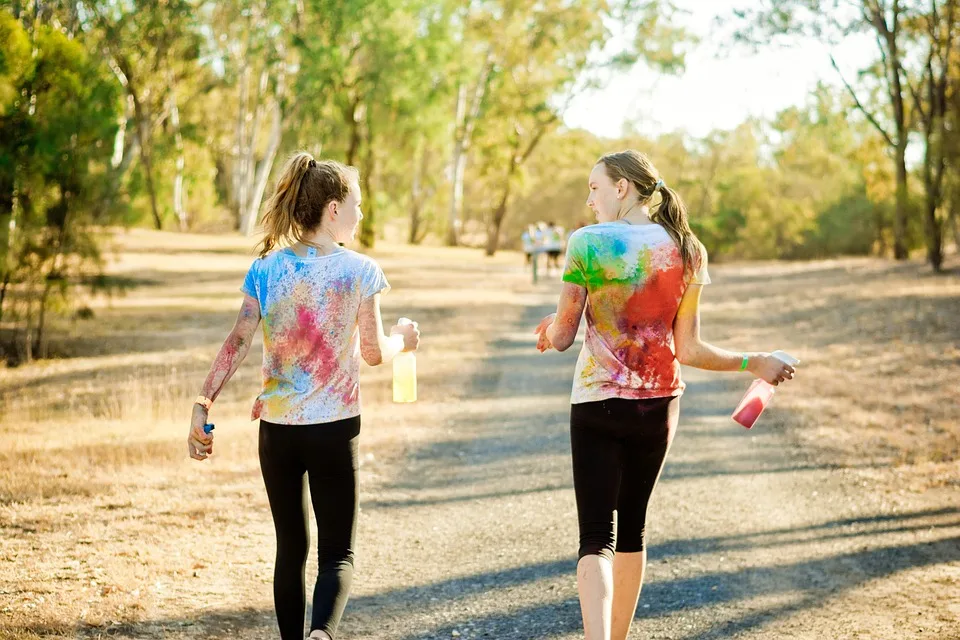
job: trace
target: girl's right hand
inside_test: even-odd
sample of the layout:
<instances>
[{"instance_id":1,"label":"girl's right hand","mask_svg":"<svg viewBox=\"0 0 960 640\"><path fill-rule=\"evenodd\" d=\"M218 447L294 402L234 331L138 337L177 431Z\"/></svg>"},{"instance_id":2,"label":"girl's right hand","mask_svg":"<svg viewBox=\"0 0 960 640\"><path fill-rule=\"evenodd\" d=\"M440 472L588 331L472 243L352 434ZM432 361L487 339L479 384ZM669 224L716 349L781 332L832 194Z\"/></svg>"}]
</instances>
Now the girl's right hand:
<instances>
[{"instance_id":1,"label":"girl's right hand","mask_svg":"<svg viewBox=\"0 0 960 640\"><path fill-rule=\"evenodd\" d=\"M190 457L196 460L206 460L213 450L213 435L204 432L204 426L207 422L207 413L203 406L195 404L191 423L191 427L187 437L188 451Z\"/></svg>"},{"instance_id":2,"label":"girl's right hand","mask_svg":"<svg viewBox=\"0 0 960 640\"><path fill-rule=\"evenodd\" d=\"M554 347L547 336L547 330L556 319L556 313L552 313L543 318L533 332L538 335L538 340L537 347L538 351L542 353Z\"/></svg>"},{"instance_id":3,"label":"girl's right hand","mask_svg":"<svg viewBox=\"0 0 960 640\"><path fill-rule=\"evenodd\" d=\"M757 377L762 379L772 385L777 386L783 381L793 379L796 369L791 365L786 363L769 353L757 353L749 355L749 361L747 370Z\"/></svg>"},{"instance_id":4,"label":"girl's right hand","mask_svg":"<svg viewBox=\"0 0 960 640\"><path fill-rule=\"evenodd\" d=\"M391 328L390 335L402 335L404 340L404 346L403 351L408 352L417 351L420 340L420 333L416 321L409 324L396 325Z\"/></svg>"}]
</instances>

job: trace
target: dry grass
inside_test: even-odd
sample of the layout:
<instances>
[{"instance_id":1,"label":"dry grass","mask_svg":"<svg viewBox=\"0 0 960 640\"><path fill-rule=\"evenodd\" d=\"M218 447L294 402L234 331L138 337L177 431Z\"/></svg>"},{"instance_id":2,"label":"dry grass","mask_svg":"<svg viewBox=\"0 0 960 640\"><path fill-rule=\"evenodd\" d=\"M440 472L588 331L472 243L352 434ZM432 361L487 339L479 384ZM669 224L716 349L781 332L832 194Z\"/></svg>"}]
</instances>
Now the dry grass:
<instances>
[{"instance_id":1,"label":"dry grass","mask_svg":"<svg viewBox=\"0 0 960 640\"><path fill-rule=\"evenodd\" d=\"M232 326L240 303L239 284L252 259L249 240L133 232L118 238L119 252L109 271L115 278L142 283L120 298L92 300L96 318L57 326L50 347L65 357L0 372L0 639L123 633L126 624L149 619L159 621L146 631L151 635L198 632L198 608L247 610L253 603L268 610L272 552L261 543L272 536L256 453L256 425L246 418L260 382L258 343L222 396L213 415L218 426L215 458L201 466L186 459L184 439L193 399L223 338ZM409 313L427 332L420 356L421 402L397 411L389 401L389 368L363 369L365 485L376 483L381 463L401 453L405 444L429 434L437 404L467 399L464 379L474 373L488 351L486 336L497 329L488 316L471 313L471 306L490 305L531 288L517 282L513 255L484 259L477 251L397 248L377 252L397 292L384 298L385 319ZM232 560L225 565L207 554L206 547L229 548ZM217 628L230 628L231 620L220 620Z\"/></svg>"},{"instance_id":2,"label":"dry grass","mask_svg":"<svg viewBox=\"0 0 960 640\"><path fill-rule=\"evenodd\" d=\"M960 371L960 277L957 258L952 259L946 275L934 275L921 263L896 264L875 259L851 259L795 264L761 264L724 268L716 291L706 294L705 321L709 338L716 327L723 331L725 342L783 348L803 360L798 378L781 392L775 401L791 433L821 461L846 466L899 467L916 489L935 484L957 484L960 479L960 386L955 382Z\"/></svg>"},{"instance_id":3,"label":"dry grass","mask_svg":"<svg viewBox=\"0 0 960 640\"><path fill-rule=\"evenodd\" d=\"M217 629L230 629L233 616L257 616L268 610L272 550L261 543L272 536L259 474L254 425L245 419L259 383L258 344L216 407L217 455L208 465L188 462L183 444L191 402L239 306L239 283L252 258L247 239L136 232L120 236L111 275L141 284L122 297L92 301L95 318L57 326L50 347L65 358L0 371L0 637L24 638L122 633L129 622L153 620L139 631L157 638L174 633L201 634L196 612L207 607L221 611ZM786 425L820 463L897 468L916 488L959 481L960 419L960 276L930 276L922 265L857 259L815 263L716 266L704 309L705 337L733 347L784 348L803 359L802 375L775 400ZM506 300L539 305L556 298L553 285L529 286L513 253L486 260L476 251L386 246L376 252L396 290L385 299L385 317L408 314L420 321L425 337L421 355L421 402L398 410L389 401L389 370L364 368L364 484L375 485L386 461L401 455L408 443L428 438L441 406L453 403L482 415L486 400L474 400L465 379L485 374L479 369L494 337L515 329L512 311L489 313ZM210 547L230 548L227 560L209 557Z\"/></svg>"}]
</instances>

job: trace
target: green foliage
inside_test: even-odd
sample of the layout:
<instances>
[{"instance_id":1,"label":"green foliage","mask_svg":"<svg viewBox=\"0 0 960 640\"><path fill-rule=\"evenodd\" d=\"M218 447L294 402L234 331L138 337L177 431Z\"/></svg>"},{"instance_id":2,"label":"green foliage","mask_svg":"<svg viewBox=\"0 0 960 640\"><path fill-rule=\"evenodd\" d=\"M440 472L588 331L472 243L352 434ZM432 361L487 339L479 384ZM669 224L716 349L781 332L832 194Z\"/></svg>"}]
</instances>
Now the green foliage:
<instances>
[{"instance_id":1,"label":"green foliage","mask_svg":"<svg viewBox=\"0 0 960 640\"><path fill-rule=\"evenodd\" d=\"M786 109L769 121L748 120L730 131L715 131L699 140L679 132L651 139L628 131L617 141L562 127L569 99L612 71L643 63L654 73L680 73L695 38L685 29L682 11L670 0L469 0L225 0L149 0L134 2L94 1L78 3L42 3L17 15L0 10L0 320L17 331L26 352L41 344L44 313L69 311L71 282L96 282L97 247L91 228L115 223L208 231L252 230L284 156L299 149L359 167L366 213L360 239L367 247L388 233L392 240L463 239L495 251L500 241L516 247L521 230L532 222L552 220L569 229L591 221L584 182L594 160L604 152L631 147L648 152L668 184L685 198L693 227L716 259L825 257L845 253L886 253L922 246L929 235L923 220L942 220L960 208L958 115L960 111L960 65L934 64L949 77L944 118L929 117L928 100L908 90L930 86L917 65L939 33L923 5L901 2L901 16L885 15L886 24L902 27L901 80L908 81L899 102L888 92L889 41L846 91L818 86L807 103ZM763 0L740 14L738 38L759 46L801 34L833 42L854 31L881 33L861 12L848 12L842 0ZM929 152L924 166L899 173L909 131ZM929 159L946 162L941 194L931 198Z\"/></svg>"},{"instance_id":2,"label":"green foliage","mask_svg":"<svg viewBox=\"0 0 960 640\"><path fill-rule=\"evenodd\" d=\"M867 123L849 120L850 105L835 91L820 86L807 105L786 109L768 123L749 121L732 131L717 131L701 141L674 133L650 140L635 136L615 141L603 141L583 131L563 131L545 143L542 157L532 160L522 194L516 202L515 220L508 228L512 246L516 246L523 227L533 222L554 219L569 229L583 222L592 222L592 215L583 204L587 193L585 181L593 161L604 152L630 147L647 152L668 184L684 197L694 230L716 259L786 258L791 259L870 253L890 244L889 233L894 195L884 146ZM912 229L917 243L922 230Z\"/></svg>"},{"instance_id":3,"label":"green foliage","mask_svg":"<svg viewBox=\"0 0 960 640\"><path fill-rule=\"evenodd\" d=\"M45 25L29 32L8 14L0 12L0 32L4 32L0 53L8 98L0 108L0 182L7 200L0 212L0 314L26 322L20 354L29 357L36 347L42 347L44 317L47 311L66 308L71 282L100 258L90 225L109 223L98 206L103 197L111 152L110 141L116 131L120 91L100 61L89 55L81 42Z\"/></svg>"}]
</instances>

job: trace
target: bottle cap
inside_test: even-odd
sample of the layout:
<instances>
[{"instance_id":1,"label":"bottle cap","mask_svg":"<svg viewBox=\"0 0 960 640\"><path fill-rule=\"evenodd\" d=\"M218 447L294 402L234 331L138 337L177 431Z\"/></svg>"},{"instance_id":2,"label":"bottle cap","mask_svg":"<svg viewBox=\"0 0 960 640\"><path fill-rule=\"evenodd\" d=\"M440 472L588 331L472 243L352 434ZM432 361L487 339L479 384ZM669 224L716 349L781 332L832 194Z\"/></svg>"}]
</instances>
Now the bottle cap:
<instances>
[{"instance_id":1,"label":"bottle cap","mask_svg":"<svg viewBox=\"0 0 960 640\"><path fill-rule=\"evenodd\" d=\"M205 434L208 434L215 429L215 425L212 423L206 423L203 428Z\"/></svg>"},{"instance_id":2,"label":"bottle cap","mask_svg":"<svg viewBox=\"0 0 960 640\"><path fill-rule=\"evenodd\" d=\"M414 323L411 319L404 317L400 317L397 323L399 325L410 325Z\"/></svg>"},{"instance_id":3,"label":"bottle cap","mask_svg":"<svg viewBox=\"0 0 960 640\"><path fill-rule=\"evenodd\" d=\"M781 350L777 350L770 354L788 365L795 366L800 363L800 360Z\"/></svg>"}]
</instances>

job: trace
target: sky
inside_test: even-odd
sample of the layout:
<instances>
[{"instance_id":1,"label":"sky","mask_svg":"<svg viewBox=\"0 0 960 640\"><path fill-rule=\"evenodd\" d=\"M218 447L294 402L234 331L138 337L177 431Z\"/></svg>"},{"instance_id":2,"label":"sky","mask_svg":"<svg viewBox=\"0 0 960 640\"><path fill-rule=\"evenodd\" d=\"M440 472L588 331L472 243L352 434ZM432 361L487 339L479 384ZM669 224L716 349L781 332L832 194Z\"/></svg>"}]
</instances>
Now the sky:
<instances>
[{"instance_id":1,"label":"sky","mask_svg":"<svg viewBox=\"0 0 960 640\"><path fill-rule=\"evenodd\" d=\"M699 138L716 129L732 129L751 116L770 118L785 107L804 104L819 80L842 87L840 77L830 63L829 52L833 52L846 77L852 80L858 70L871 62L877 54L876 44L866 37L852 37L833 49L816 41L801 41L789 48L769 46L756 53L730 41L729 35L715 25L716 16L730 16L734 7L752 4L743 0L677 0L677 5L691 12L685 19L688 27L702 38L702 42L687 57L685 70L681 76L664 76L641 64L629 71L607 78L603 89L586 92L573 100L563 119L569 128L582 128L602 137L617 138L630 123L640 133L651 135L674 131L685 131ZM608 45L616 47L618 35Z\"/></svg>"}]
</instances>

